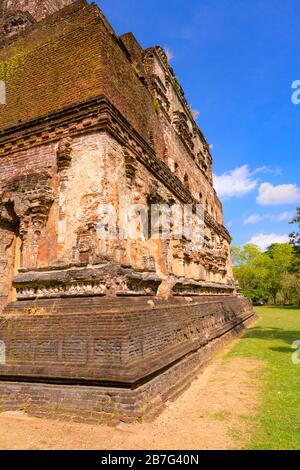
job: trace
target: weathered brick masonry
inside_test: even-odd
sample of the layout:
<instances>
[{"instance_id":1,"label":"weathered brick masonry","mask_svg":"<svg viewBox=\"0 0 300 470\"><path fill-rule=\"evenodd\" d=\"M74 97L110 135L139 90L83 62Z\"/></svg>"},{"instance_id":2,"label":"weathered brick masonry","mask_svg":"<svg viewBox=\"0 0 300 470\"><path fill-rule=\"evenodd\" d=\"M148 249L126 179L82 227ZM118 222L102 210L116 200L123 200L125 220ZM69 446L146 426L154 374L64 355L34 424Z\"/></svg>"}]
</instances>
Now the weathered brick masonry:
<instances>
[{"instance_id":1,"label":"weathered brick masonry","mask_svg":"<svg viewBox=\"0 0 300 470\"><path fill-rule=\"evenodd\" d=\"M0 264L0 409L24 409L33 414L80 420L114 422L118 419L129 420L158 414L167 399L173 398L189 384L201 366L209 360L212 351L223 343L224 339L241 331L253 315L251 304L240 296L233 277L230 256L230 236L224 225L222 206L213 187L210 147L196 123L180 86L163 50L157 46L143 50L131 33L118 37L98 7L85 1L57 0L0 0L0 79L6 84L6 105L0 105ZM173 224L169 238L154 238L140 228L139 236L103 240L98 233L99 224L108 214L98 209L109 204L116 210L116 230L120 233L124 212L122 202L127 199L147 212L152 204L179 205L190 204L194 215L198 203L204 207L204 244L200 249L184 237L177 239Z\"/></svg>"}]
</instances>

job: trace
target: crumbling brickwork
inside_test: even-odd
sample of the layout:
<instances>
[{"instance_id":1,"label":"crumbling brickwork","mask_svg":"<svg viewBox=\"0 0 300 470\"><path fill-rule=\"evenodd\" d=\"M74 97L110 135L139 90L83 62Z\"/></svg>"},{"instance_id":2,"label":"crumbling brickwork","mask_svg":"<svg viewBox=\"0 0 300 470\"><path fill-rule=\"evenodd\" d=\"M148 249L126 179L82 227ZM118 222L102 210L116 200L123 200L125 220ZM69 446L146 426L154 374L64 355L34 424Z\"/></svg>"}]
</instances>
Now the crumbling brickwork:
<instances>
[{"instance_id":1,"label":"crumbling brickwork","mask_svg":"<svg viewBox=\"0 0 300 470\"><path fill-rule=\"evenodd\" d=\"M10 385L1 385L0 389L15 391L16 396L43 402L44 390L33 385L21 390L13 381L45 382L75 385L88 382L96 394L107 382L110 386L127 388L131 401L140 394L129 391L144 386L154 394L158 380L160 398L167 395L167 381L158 379L169 368L174 390L182 389L182 381L174 371L184 361L186 378L196 367L196 358L219 337L242 328L243 323L253 315L250 304L240 297L233 277L230 256L230 236L224 225L222 205L213 187L212 158L209 145L195 121L184 93L161 47L142 48L130 32L118 37L98 7L84 0L0 1L0 79L6 83L6 105L0 105L0 308L4 321L0 324L0 338L6 345L6 363L0 367L0 383L10 381ZM151 220L146 226L139 223L141 214L148 214L153 205L191 208L192 226L196 225L197 206L203 207L203 242L200 248L185 237L176 237L176 223L171 222L169 237L150 235ZM99 226L106 232L112 229L105 224L111 207L115 215L115 237L100 237ZM127 234L121 238L125 213L131 223L135 223L138 237ZM129 204L139 207L139 212L125 212Z\"/></svg>"}]
</instances>

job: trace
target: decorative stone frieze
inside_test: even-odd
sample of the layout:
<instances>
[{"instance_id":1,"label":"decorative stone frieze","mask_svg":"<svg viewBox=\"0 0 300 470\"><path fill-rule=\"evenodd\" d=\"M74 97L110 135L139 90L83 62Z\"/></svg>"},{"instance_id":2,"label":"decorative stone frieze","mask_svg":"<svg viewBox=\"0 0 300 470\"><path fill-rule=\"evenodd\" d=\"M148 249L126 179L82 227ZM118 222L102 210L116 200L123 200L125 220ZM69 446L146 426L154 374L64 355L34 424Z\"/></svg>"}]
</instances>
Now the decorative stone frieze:
<instances>
[{"instance_id":1,"label":"decorative stone frieze","mask_svg":"<svg viewBox=\"0 0 300 470\"><path fill-rule=\"evenodd\" d=\"M57 151L57 167L59 172L66 170L70 165L72 160L71 151L72 153L72 139L69 137L62 139L59 143Z\"/></svg>"},{"instance_id":2,"label":"decorative stone frieze","mask_svg":"<svg viewBox=\"0 0 300 470\"><path fill-rule=\"evenodd\" d=\"M192 150L193 150L194 146L192 133L190 131L188 125L188 121L186 116L183 112L177 111L175 111L173 115L173 124L178 134L182 139L187 146Z\"/></svg>"},{"instance_id":3,"label":"decorative stone frieze","mask_svg":"<svg viewBox=\"0 0 300 470\"><path fill-rule=\"evenodd\" d=\"M51 180L48 175L36 174L31 174L18 177L8 182L5 189L2 193L0 205L0 217L2 221L12 225L22 239L22 261L34 267L37 259L40 241L47 222L49 211L54 199L51 187Z\"/></svg>"},{"instance_id":4,"label":"decorative stone frieze","mask_svg":"<svg viewBox=\"0 0 300 470\"><path fill-rule=\"evenodd\" d=\"M125 167L126 177L129 189L130 188L132 188L135 178L137 170L137 160L134 156L130 155L125 149Z\"/></svg>"}]
</instances>

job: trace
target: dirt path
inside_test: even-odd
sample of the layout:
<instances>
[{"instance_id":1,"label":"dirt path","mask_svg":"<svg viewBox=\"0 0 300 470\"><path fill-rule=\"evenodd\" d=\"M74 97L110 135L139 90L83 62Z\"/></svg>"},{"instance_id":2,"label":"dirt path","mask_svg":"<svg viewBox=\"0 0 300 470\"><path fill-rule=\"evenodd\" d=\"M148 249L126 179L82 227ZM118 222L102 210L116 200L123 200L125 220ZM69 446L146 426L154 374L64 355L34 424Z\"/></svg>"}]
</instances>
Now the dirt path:
<instances>
[{"instance_id":1,"label":"dirt path","mask_svg":"<svg viewBox=\"0 0 300 470\"><path fill-rule=\"evenodd\" d=\"M0 413L0 449L94 449L98 450L115 449L147 449L171 450L180 449L188 450L241 448L248 440L251 429L251 420L259 404L261 373L262 363L248 359L235 358L224 360L225 350L193 383L191 387L173 403L169 403L163 414L152 423L125 425L121 429L72 423L67 423L29 417L11 413Z\"/></svg>"}]
</instances>

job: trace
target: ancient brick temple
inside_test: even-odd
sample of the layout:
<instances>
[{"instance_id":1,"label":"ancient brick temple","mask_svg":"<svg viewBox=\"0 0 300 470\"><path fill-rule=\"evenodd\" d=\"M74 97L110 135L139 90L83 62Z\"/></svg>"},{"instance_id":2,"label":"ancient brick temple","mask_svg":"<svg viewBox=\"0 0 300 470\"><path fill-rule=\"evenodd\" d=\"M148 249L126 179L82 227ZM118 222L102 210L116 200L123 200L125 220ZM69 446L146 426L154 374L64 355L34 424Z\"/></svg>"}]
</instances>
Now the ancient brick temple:
<instances>
[{"instance_id":1,"label":"ancient brick temple","mask_svg":"<svg viewBox=\"0 0 300 470\"><path fill-rule=\"evenodd\" d=\"M213 187L210 147L195 121L184 94L163 50L157 46L143 49L131 33L118 37L96 4L81 0L0 0L0 79L6 84L6 103L0 109L0 409L25 409L31 414L103 422L152 416L161 410L166 401L182 391L225 338L240 331L253 315L250 303L239 295L233 277L230 258L230 236L223 224L222 206ZM142 232L140 237L118 237L106 239L99 236L98 226L105 214L99 207L115 207L117 232L121 226L122 202L126 198L147 211L152 204L191 206L193 212L200 203L204 209L204 242L200 250L184 237L173 237L174 223L169 237L152 237Z\"/></svg>"}]
</instances>

